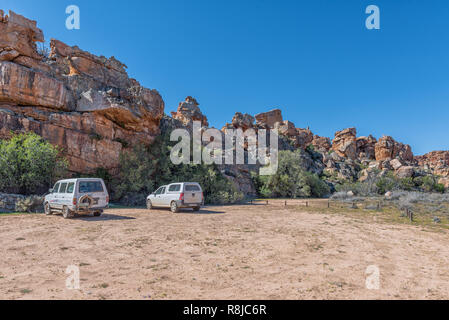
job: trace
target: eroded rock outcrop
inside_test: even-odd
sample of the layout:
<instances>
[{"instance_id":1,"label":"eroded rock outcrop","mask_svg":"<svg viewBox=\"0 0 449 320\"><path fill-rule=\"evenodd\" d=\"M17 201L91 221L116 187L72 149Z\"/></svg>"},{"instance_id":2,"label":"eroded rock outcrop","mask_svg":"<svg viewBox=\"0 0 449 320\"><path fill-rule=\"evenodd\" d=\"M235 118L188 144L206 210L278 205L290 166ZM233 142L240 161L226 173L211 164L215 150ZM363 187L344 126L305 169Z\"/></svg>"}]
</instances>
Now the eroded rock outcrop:
<instances>
[{"instance_id":1,"label":"eroded rock outcrop","mask_svg":"<svg viewBox=\"0 0 449 320\"><path fill-rule=\"evenodd\" d=\"M61 148L69 161L69 169L74 172L83 173L91 173L101 167L113 172L118 167L120 151L138 142L149 145L160 132L159 124L164 112L164 102L157 91L144 88L135 80L128 77L125 65L114 58L97 57L76 47L71 47L57 40L51 40L51 51L48 57L38 53L35 42L45 40L42 31L37 28L36 22L25 18L12 12L7 17L0 11L0 138L8 138L11 132L35 132Z\"/></svg>"},{"instance_id":2,"label":"eroded rock outcrop","mask_svg":"<svg viewBox=\"0 0 449 320\"><path fill-rule=\"evenodd\" d=\"M449 151L435 151L426 154L422 156L417 156L416 159L419 165L424 168L432 171L434 174L439 175L446 177L449 177Z\"/></svg>"},{"instance_id":3,"label":"eroded rock outcrop","mask_svg":"<svg viewBox=\"0 0 449 320\"><path fill-rule=\"evenodd\" d=\"M256 125L261 128L270 129L274 128L276 123L282 123L283 121L282 114L281 110L277 109L262 113L256 115L255 117L256 121Z\"/></svg>"},{"instance_id":4,"label":"eroded rock outcrop","mask_svg":"<svg viewBox=\"0 0 449 320\"><path fill-rule=\"evenodd\" d=\"M382 136L379 140L375 145L375 154L376 160L380 161L387 160L391 160L395 158L399 158L401 160L408 162L413 161L414 158L411 147L408 145L403 144L396 141L390 136Z\"/></svg>"},{"instance_id":5,"label":"eroded rock outcrop","mask_svg":"<svg viewBox=\"0 0 449 320\"><path fill-rule=\"evenodd\" d=\"M332 149L340 156L346 158L353 159L357 159L357 147L356 128L349 128L344 130L336 132L335 137L332 143L333 143Z\"/></svg>"},{"instance_id":6,"label":"eroded rock outcrop","mask_svg":"<svg viewBox=\"0 0 449 320\"><path fill-rule=\"evenodd\" d=\"M178 120L182 123L187 127L191 127L194 121L200 121L203 127L207 127L209 126L207 118L201 111L199 107L199 104L195 98L189 96L185 100L180 103L178 107L177 112L172 112L171 114L174 119Z\"/></svg>"}]
</instances>

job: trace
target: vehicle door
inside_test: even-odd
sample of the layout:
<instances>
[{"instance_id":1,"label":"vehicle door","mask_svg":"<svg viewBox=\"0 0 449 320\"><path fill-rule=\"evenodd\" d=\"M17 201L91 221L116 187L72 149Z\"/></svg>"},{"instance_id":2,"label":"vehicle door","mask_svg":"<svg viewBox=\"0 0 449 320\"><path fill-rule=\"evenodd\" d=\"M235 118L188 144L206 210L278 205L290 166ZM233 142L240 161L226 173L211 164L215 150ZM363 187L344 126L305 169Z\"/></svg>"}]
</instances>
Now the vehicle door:
<instances>
[{"instance_id":1,"label":"vehicle door","mask_svg":"<svg viewBox=\"0 0 449 320\"><path fill-rule=\"evenodd\" d=\"M63 204L64 205L69 206L73 205L73 201L74 195L75 183L73 182L69 182L71 183L68 183L66 191L64 195Z\"/></svg>"},{"instance_id":2,"label":"vehicle door","mask_svg":"<svg viewBox=\"0 0 449 320\"><path fill-rule=\"evenodd\" d=\"M166 200L167 206L171 206L170 205L173 200L179 200L180 198L182 186L183 185L179 183L177 184L173 184L169 186L168 187L166 198Z\"/></svg>"},{"instance_id":3,"label":"vehicle door","mask_svg":"<svg viewBox=\"0 0 449 320\"><path fill-rule=\"evenodd\" d=\"M184 202L186 205L193 204L201 204L202 200L202 191L198 184L185 184L184 189Z\"/></svg>"},{"instance_id":4,"label":"vehicle door","mask_svg":"<svg viewBox=\"0 0 449 320\"><path fill-rule=\"evenodd\" d=\"M155 191L150 197L151 203L152 201L153 206L158 206L159 204L160 199L159 197L162 190L162 187L161 187Z\"/></svg>"},{"instance_id":5,"label":"vehicle door","mask_svg":"<svg viewBox=\"0 0 449 320\"><path fill-rule=\"evenodd\" d=\"M62 209L66 204L65 205L66 199L66 191L68 183L61 183L58 193L56 194L57 200L57 207L58 209Z\"/></svg>"},{"instance_id":6,"label":"vehicle door","mask_svg":"<svg viewBox=\"0 0 449 320\"><path fill-rule=\"evenodd\" d=\"M57 202L56 204L57 199L57 195L59 190L60 183L58 181L53 188L52 193L47 196L47 198L51 208L56 208L57 206Z\"/></svg>"},{"instance_id":7,"label":"vehicle door","mask_svg":"<svg viewBox=\"0 0 449 320\"><path fill-rule=\"evenodd\" d=\"M161 193L157 195L158 206L166 207L167 205L167 200L166 187L162 187L160 192Z\"/></svg>"}]
</instances>

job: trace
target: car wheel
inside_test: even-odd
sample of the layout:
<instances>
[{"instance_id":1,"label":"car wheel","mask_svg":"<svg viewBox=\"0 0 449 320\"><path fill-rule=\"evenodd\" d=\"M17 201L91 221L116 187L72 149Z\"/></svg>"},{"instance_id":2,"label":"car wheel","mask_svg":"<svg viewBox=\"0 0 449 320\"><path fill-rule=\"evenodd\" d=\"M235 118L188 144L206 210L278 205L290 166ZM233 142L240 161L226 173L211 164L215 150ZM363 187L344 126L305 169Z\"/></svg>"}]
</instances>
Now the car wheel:
<instances>
[{"instance_id":1,"label":"car wheel","mask_svg":"<svg viewBox=\"0 0 449 320\"><path fill-rule=\"evenodd\" d=\"M69 208L65 206L63 209L63 215L64 219L70 219L74 217L75 215L75 213L69 209Z\"/></svg>"},{"instance_id":2,"label":"car wheel","mask_svg":"<svg viewBox=\"0 0 449 320\"><path fill-rule=\"evenodd\" d=\"M52 214L50 205L48 204L50 203L46 203L44 207L44 210L46 215L50 215Z\"/></svg>"},{"instance_id":3,"label":"car wheel","mask_svg":"<svg viewBox=\"0 0 449 320\"><path fill-rule=\"evenodd\" d=\"M197 207L193 207L193 211L197 212L200 211L200 207L199 206Z\"/></svg>"},{"instance_id":4,"label":"car wheel","mask_svg":"<svg viewBox=\"0 0 449 320\"><path fill-rule=\"evenodd\" d=\"M180 212L179 211L179 208L177 203L174 200L171 204L170 209L171 207L171 212L176 213Z\"/></svg>"},{"instance_id":5,"label":"car wheel","mask_svg":"<svg viewBox=\"0 0 449 320\"><path fill-rule=\"evenodd\" d=\"M101 211L98 211L94 212L93 216L94 214L94 217L99 217L103 214L102 213Z\"/></svg>"},{"instance_id":6,"label":"car wheel","mask_svg":"<svg viewBox=\"0 0 449 320\"><path fill-rule=\"evenodd\" d=\"M151 200L147 200L147 208L148 210L152 210L153 208L153 206Z\"/></svg>"}]
</instances>

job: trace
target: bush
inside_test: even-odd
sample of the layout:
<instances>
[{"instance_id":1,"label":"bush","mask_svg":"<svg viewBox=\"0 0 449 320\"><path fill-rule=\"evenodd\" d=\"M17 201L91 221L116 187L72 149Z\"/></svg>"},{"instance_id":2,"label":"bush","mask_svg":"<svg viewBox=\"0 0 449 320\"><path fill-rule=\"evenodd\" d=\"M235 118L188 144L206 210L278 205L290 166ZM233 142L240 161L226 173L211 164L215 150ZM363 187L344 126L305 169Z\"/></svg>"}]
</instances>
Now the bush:
<instances>
[{"instance_id":1,"label":"bush","mask_svg":"<svg viewBox=\"0 0 449 320\"><path fill-rule=\"evenodd\" d=\"M4 140L0 141L0 192L26 194L44 194L52 185L52 183L64 174L67 167L67 162L59 156L59 152L58 148L52 145L34 133L13 135L10 140Z\"/></svg>"},{"instance_id":2,"label":"bush","mask_svg":"<svg viewBox=\"0 0 449 320\"><path fill-rule=\"evenodd\" d=\"M320 179L318 175L312 173L305 170L302 165L301 149L296 151L279 151L279 166L276 174L269 176L259 176L253 175L253 179L258 191L259 195L263 197L279 197L286 198L309 197L324 197L330 193L329 187L325 182Z\"/></svg>"}]
</instances>

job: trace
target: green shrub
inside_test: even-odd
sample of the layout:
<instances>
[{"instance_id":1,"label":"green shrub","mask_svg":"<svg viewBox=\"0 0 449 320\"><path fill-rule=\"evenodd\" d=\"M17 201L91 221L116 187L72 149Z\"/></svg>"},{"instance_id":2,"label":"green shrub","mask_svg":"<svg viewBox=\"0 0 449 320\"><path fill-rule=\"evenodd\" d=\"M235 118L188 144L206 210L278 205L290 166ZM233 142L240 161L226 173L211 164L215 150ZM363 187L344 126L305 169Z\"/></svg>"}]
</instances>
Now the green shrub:
<instances>
[{"instance_id":1,"label":"green shrub","mask_svg":"<svg viewBox=\"0 0 449 320\"><path fill-rule=\"evenodd\" d=\"M253 175L253 180L260 196L265 197L279 197L286 198L309 197L322 197L328 195L330 192L329 186L323 181L317 175L307 171L303 168L302 163L301 150L295 151L279 151L279 166L276 174L269 176L261 176Z\"/></svg>"},{"instance_id":2,"label":"green shrub","mask_svg":"<svg viewBox=\"0 0 449 320\"><path fill-rule=\"evenodd\" d=\"M41 194L46 192L51 186L54 181L61 177L65 173L67 166L66 160L61 158L58 148L52 145L41 137L33 133L27 133L25 134L13 135L10 140L4 140L0 141L0 192L10 193L31 194Z\"/></svg>"}]
</instances>

